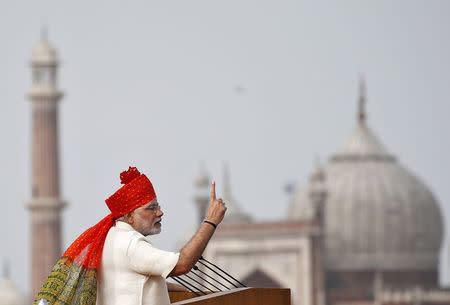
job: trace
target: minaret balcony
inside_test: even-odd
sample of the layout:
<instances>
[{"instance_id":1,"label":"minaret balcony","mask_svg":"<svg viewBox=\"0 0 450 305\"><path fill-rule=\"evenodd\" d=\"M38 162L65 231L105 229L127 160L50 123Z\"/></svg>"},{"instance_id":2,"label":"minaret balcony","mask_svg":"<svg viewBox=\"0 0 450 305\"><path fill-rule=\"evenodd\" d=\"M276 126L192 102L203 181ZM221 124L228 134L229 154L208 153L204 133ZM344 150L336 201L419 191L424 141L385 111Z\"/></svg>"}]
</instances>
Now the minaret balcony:
<instances>
[{"instance_id":1,"label":"minaret balcony","mask_svg":"<svg viewBox=\"0 0 450 305\"><path fill-rule=\"evenodd\" d=\"M67 203L63 200L58 198L52 197L41 197L39 198L34 198L26 202L26 207L30 209L30 210L41 209L61 209L65 207Z\"/></svg>"},{"instance_id":2,"label":"minaret balcony","mask_svg":"<svg viewBox=\"0 0 450 305\"><path fill-rule=\"evenodd\" d=\"M48 85L40 85L34 84L28 92L28 96L32 101L39 100L53 100L57 101L63 97L63 93L55 88L54 86Z\"/></svg>"}]
</instances>

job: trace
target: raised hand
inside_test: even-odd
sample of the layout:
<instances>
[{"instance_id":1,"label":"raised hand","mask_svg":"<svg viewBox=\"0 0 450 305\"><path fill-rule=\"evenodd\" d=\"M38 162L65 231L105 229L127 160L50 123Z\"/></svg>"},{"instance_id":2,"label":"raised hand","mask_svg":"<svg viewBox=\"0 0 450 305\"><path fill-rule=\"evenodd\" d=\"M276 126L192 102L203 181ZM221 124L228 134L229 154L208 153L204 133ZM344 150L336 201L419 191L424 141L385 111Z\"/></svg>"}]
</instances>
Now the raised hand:
<instances>
[{"instance_id":1,"label":"raised hand","mask_svg":"<svg viewBox=\"0 0 450 305\"><path fill-rule=\"evenodd\" d=\"M227 209L224 202L223 202L222 198L216 198L216 194L215 183L214 181L211 185L210 196L210 200L205 219L206 220L210 221L217 225L223 220L225 213Z\"/></svg>"},{"instance_id":2,"label":"raised hand","mask_svg":"<svg viewBox=\"0 0 450 305\"><path fill-rule=\"evenodd\" d=\"M207 244L213 235L215 231L212 227L216 228L219 223L223 220L226 210L225 204L221 198L217 199L216 197L215 182L213 182L211 186L210 196L210 200L206 215L204 222L205 224L201 225L193 237L186 244L181 250L178 262L169 275L174 276L184 274L190 271L203 253Z\"/></svg>"}]
</instances>

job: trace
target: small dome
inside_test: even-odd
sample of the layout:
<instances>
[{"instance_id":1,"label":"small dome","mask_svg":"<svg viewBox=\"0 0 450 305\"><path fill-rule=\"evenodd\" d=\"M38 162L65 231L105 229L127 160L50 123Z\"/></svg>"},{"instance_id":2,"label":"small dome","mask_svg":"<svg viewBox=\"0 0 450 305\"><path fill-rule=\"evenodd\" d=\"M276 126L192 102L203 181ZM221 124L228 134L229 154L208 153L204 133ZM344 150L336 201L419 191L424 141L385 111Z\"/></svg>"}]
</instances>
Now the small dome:
<instances>
[{"instance_id":1,"label":"small dome","mask_svg":"<svg viewBox=\"0 0 450 305\"><path fill-rule=\"evenodd\" d=\"M25 298L11 280L7 278L4 278L0 279L0 304L11 305L26 305Z\"/></svg>"},{"instance_id":2,"label":"small dome","mask_svg":"<svg viewBox=\"0 0 450 305\"><path fill-rule=\"evenodd\" d=\"M295 189L294 192L291 204L289 206L288 214L288 218L291 218L299 220L310 220L316 217L316 208L313 204L311 197L313 193L319 193L326 194L328 190L326 186L326 176L324 168L317 162L316 166L310 176L307 186L303 188L299 189Z\"/></svg>"},{"instance_id":3,"label":"small dome","mask_svg":"<svg viewBox=\"0 0 450 305\"><path fill-rule=\"evenodd\" d=\"M332 156L324 169L326 178L327 198L325 202L326 250L326 262L328 270L368 270L372 269L385 270L437 270L441 243L443 236L443 223L439 206L429 189L418 178L397 162L395 157L389 153L371 131L364 120L360 120L355 130L342 149ZM289 209L289 218L298 219L310 218L313 211L307 188L296 191Z\"/></svg>"},{"instance_id":4,"label":"small dome","mask_svg":"<svg viewBox=\"0 0 450 305\"><path fill-rule=\"evenodd\" d=\"M197 188L209 188L209 186L211 182L211 180L208 174L202 169L198 175L194 180L194 186Z\"/></svg>"},{"instance_id":5,"label":"small dome","mask_svg":"<svg viewBox=\"0 0 450 305\"><path fill-rule=\"evenodd\" d=\"M31 57L32 64L50 65L54 65L58 62L56 50L53 48L45 38L42 38L37 45L33 48L32 53L32 59Z\"/></svg>"}]
</instances>

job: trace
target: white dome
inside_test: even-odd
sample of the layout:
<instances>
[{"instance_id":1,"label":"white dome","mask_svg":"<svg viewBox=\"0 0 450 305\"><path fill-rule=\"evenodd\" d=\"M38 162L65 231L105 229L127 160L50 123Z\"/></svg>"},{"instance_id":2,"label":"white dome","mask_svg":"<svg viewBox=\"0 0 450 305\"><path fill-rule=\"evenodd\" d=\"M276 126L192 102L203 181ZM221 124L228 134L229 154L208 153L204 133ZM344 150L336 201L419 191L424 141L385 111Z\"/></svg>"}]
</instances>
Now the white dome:
<instances>
[{"instance_id":1,"label":"white dome","mask_svg":"<svg viewBox=\"0 0 450 305\"><path fill-rule=\"evenodd\" d=\"M325 205L326 246L326 262L328 270L366 270L370 269L387 270L437 270L439 253L443 234L443 221L438 204L429 190L422 182L396 161L395 157L389 154L367 126L365 120L361 120L346 145L333 156L324 168L328 195ZM288 213L288 218L299 219L311 218L313 210L308 194L308 188L296 191Z\"/></svg>"},{"instance_id":2,"label":"white dome","mask_svg":"<svg viewBox=\"0 0 450 305\"><path fill-rule=\"evenodd\" d=\"M26 305L25 298L20 292L11 280L7 278L4 278L0 279L0 305Z\"/></svg>"},{"instance_id":3,"label":"white dome","mask_svg":"<svg viewBox=\"0 0 450 305\"><path fill-rule=\"evenodd\" d=\"M54 65L58 62L56 50L52 47L46 39L41 39L41 41L33 48L32 53L32 59L31 57L32 64L50 65Z\"/></svg>"}]
</instances>

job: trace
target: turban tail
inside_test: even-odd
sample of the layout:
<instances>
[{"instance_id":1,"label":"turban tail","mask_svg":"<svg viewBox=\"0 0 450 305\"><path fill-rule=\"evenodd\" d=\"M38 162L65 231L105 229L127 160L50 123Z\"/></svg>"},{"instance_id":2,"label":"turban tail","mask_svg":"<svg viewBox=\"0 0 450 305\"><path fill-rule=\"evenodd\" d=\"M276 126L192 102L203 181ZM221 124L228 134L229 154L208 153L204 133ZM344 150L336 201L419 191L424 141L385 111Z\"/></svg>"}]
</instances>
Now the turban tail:
<instances>
[{"instance_id":1,"label":"turban tail","mask_svg":"<svg viewBox=\"0 0 450 305\"><path fill-rule=\"evenodd\" d=\"M106 200L107 206L112 212L95 225L84 232L71 244L54 266L50 274L38 294L33 304L37 305L41 299L46 299L49 305L96 305L97 279L97 271L100 266L103 248L106 237L110 229L114 224L115 219L122 216L147 203L156 198L155 192L151 183L147 177L139 172L135 167L130 167L128 171L122 172L120 176L123 186Z\"/></svg>"}]
</instances>

